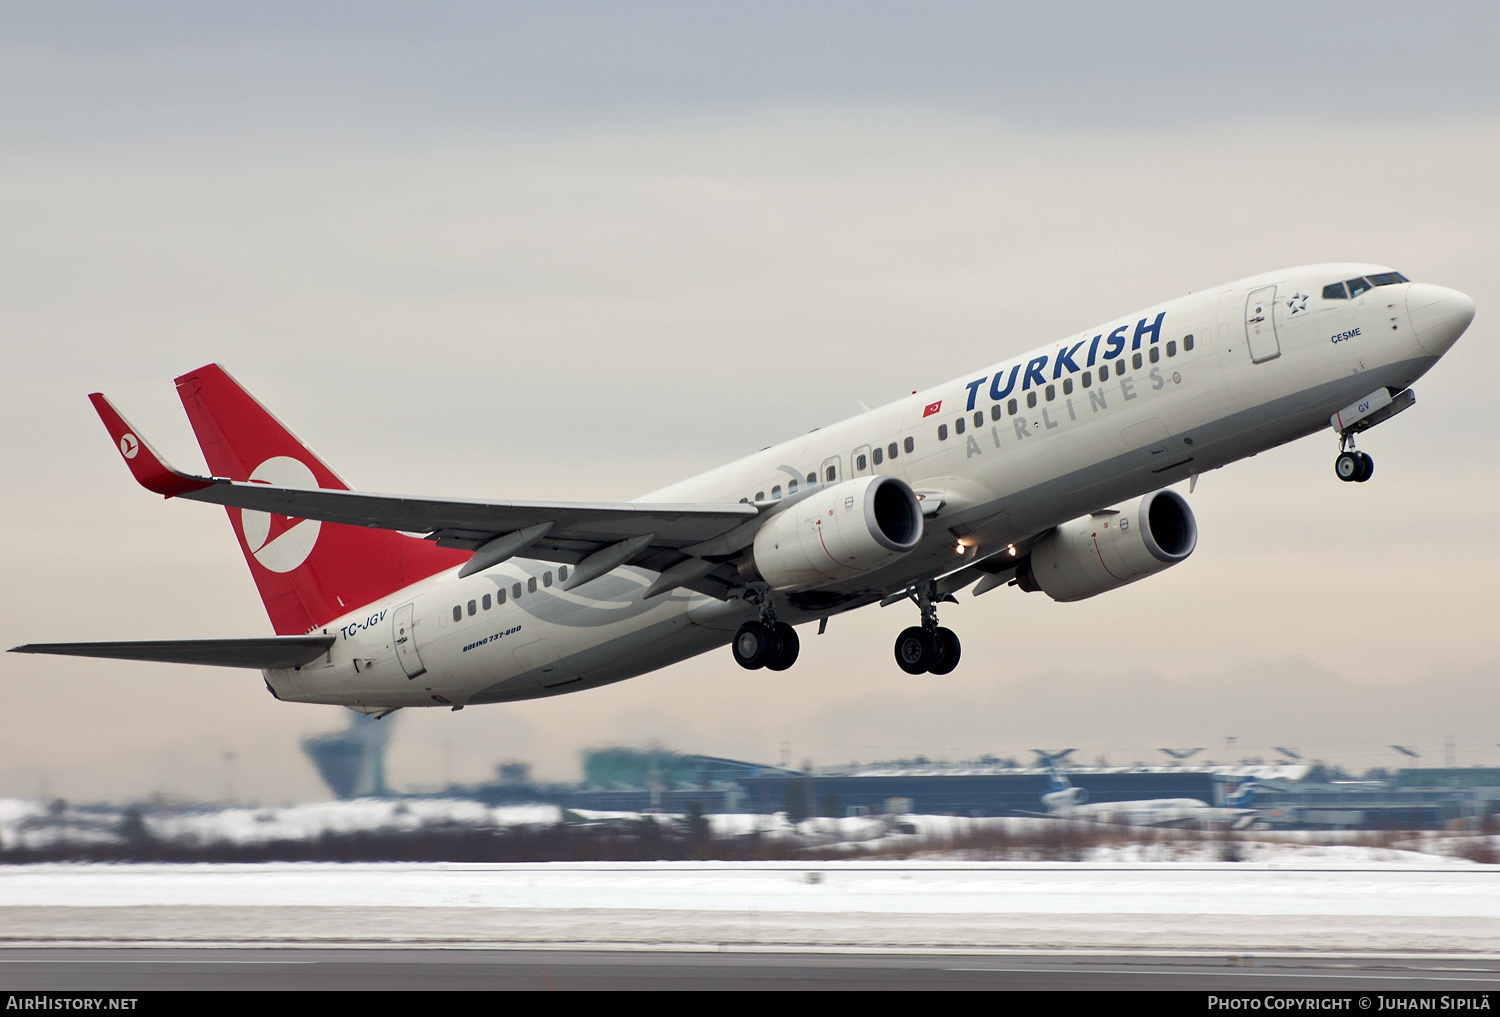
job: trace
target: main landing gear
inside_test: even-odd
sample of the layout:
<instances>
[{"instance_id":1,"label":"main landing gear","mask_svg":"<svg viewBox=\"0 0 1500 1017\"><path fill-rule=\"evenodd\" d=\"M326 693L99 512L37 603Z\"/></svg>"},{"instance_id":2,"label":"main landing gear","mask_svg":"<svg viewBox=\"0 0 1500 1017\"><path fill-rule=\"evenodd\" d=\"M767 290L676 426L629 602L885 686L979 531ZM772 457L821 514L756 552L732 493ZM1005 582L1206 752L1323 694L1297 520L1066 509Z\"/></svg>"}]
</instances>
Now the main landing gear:
<instances>
[{"instance_id":1,"label":"main landing gear","mask_svg":"<svg viewBox=\"0 0 1500 1017\"><path fill-rule=\"evenodd\" d=\"M928 582L913 589L910 594L922 613L922 624L904 629L897 638L894 649L897 663L906 673L914 675L926 673L945 675L955 670L961 655L961 644L955 633L949 629L938 625L936 587L935 583ZM941 599L953 601L951 597Z\"/></svg>"},{"instance_id":2,"label":"main landing gear","mask_svg":"<svg viewBox=\"0 0 1500 1017\"><path fill-rule=\"evenodd\" d=\"M1341 450L1335 461L1335 473L1341 481L1362 483L1370 479L1374 470L1373 459L1368 455L1353 448L1353 433L1341 437Z\"/></svg>"},{"instance_id":3,"label":"main landing gear","mask_svg":"<svg viewBox=\"0 0 1500 1017\"><path fill-rule=\"evenodd\" d=\"M764 667L774 671L783 671L795 664L800 648L800 641L792 625L777 621L769 595L762 595L755 599L760 609L761 620L743 623L737 631L732 643L732 651L735 661L746 669L752 670Z\"/></svg>"}]
</instances>

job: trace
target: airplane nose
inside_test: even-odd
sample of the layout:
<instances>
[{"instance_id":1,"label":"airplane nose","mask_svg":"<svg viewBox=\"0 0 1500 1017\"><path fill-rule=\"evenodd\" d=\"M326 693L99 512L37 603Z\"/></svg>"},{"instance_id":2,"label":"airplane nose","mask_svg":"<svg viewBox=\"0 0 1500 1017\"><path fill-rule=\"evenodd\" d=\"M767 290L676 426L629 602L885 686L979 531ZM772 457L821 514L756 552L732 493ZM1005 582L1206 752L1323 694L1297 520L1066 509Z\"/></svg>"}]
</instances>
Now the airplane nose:
<instances>
[{"instance_id":1,"label":"airplane nose","mask_svg":"<svg viewBox=\"0 0 1500 1017\"><path fill-rule=\"evenodd\" d=\"M1475 314L1475 304L1468 296L1456 290L1425 283L1413 283L1408 286L1407 299L1408 316L1415 335L1420 345L1433 356L1441 356L1454 344L1472 321Z\"/></svg>"}]
</instances>

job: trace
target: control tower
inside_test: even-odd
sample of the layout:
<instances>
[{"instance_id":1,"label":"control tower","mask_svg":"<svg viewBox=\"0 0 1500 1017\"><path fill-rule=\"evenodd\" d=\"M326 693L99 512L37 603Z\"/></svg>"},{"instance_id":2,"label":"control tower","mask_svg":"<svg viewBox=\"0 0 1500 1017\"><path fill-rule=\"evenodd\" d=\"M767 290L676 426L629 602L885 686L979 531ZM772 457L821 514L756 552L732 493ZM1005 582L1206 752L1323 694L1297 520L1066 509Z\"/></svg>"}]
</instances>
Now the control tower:
<instances>
[{"instance_id":1,"label":"control tower","mask_svg":"<svg viewBox=\"0 0 1500 1017\"><path fill-rule=\"evenodd\" d=\"M337 798L344 799L386 795L388 791L385 781L383 754L395 718L389 716L379 721L361 713L349 711L349 727L343 730L310 736L303 740L302 747L317 769L321 777Z\"/></svg>"}]
</instances>

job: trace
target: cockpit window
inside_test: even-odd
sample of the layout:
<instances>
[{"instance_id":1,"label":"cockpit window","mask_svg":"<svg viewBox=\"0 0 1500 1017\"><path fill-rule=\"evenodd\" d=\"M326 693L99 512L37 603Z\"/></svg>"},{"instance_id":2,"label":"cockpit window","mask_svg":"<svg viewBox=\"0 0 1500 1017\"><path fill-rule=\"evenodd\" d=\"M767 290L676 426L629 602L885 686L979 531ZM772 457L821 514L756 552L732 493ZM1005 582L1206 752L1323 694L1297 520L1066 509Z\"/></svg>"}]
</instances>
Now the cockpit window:
<instances>
[{"instance_id":1,"label":"cockpit window","mask_svg":"<svg viewBox=\"0 0 1500 1017\"><path fill-rule=\"evenodd\" d=\"M1358 296L1371 288L1409 282L1410 280L1399 272L1390 272L1371 275L1325 286L1323 292L1323 299L1346 299Z\"/></svg>"}]
</instances>

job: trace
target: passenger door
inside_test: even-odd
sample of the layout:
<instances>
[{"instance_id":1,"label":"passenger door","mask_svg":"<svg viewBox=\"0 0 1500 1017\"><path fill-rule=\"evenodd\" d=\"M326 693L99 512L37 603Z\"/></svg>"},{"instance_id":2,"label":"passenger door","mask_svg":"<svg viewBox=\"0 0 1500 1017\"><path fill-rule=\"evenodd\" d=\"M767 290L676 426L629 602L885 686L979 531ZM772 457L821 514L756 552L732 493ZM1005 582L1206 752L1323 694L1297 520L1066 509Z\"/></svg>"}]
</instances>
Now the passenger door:
<instances>
[{"instance_id":1,"label":"passenger door","mask_svg":"<svg viewBox=\"0 0 1500 1017\"><path fill-rule=\"evenodd\" d=\"M1246 307L1246 334L1252 363L1261 363L1278 357L1281 353L1275 323L1275 304L1276 286L1258 288L1250 293Z\"/></svg>"}]
</instances>

